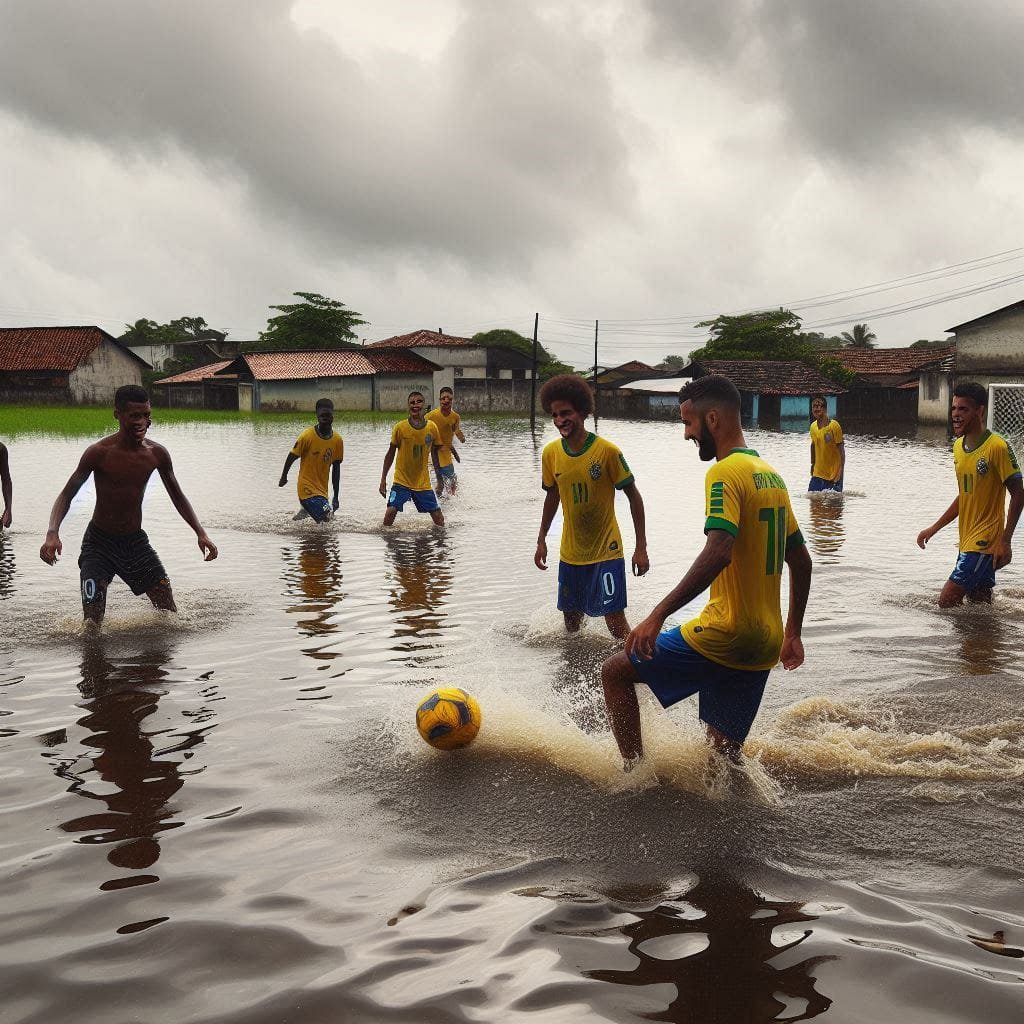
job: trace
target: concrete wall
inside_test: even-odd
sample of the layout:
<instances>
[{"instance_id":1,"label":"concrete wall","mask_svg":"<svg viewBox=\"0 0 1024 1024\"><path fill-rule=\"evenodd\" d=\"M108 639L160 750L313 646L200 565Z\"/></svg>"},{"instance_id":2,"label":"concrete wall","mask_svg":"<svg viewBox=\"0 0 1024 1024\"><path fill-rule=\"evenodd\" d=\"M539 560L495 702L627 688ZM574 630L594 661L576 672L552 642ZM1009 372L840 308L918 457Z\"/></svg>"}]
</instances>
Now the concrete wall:
<instances>
[{"instance_id":1,"label":"concrete wall","mask_svg":"<svg viewBox=\"0 0 1024 1024\"><path fill-rule=\"evenodd\" d=\"M27 372L8 372L0 373L0 402L14 404L53 404L66 405L71 403L68 374L49 371L31 371Z\"/></svg>"},{"instance_id":2,"label":"concrete wall","mask_svg":"<svg viewBox=\"0 0 1024 1024\"><path fill-rule=\"evenodd\" d=\"M460 414L468 412L511 412L528 414L530 409L531 381L524 381L465 378L456 378L453 389L455 393L454 406ZM540 386L538 382L537 391L539 396ZM538 412L540 408L538 396Z\"/></svg>"},{"instance_id":3,"label":"concrete wall","mask_svg":"<svg viewBox=\"0 0 1024 1024\"><path fill-rule=\"evenodd\" d=\"M1024 310L1016 309L1001 315L997 320L956 332L956 370L958 379L973 379L977 371L985 371L999 375L1024 375Z\"/></svg>"},{"instance_id":4,"label":"concrete wall","mask_svg":"<svg viewBox=\"0 0 1024 1024\"><path fill-rule=\"evenodd\" d=\"M173 346L168 344L141 344L129 346L135 354L150 364L154 370L162 370L165 361L173 357Z\"/></svg>"},{"instance_id":5,"label":"concrete wall","mask_svg":"<svg viewBox=\"0 0 1024 1024\"><path fill-rule=\"evenodd\" d=\"M919 379L917 413L919 422L945 425L949 421L951 402L951 374L945 371L933 370L922 373Z\"/></svg>"},{"instance_id":6,"label":"concrete wall","mask_svg":"<svg viewBox=\"0 0 1024 1024\"><path fill-rule=\"evenodd\" d=\"M379 375L374 378L374 396L375 408L382 411L391 411L408 412L408 395L410 391L417 390L422 392L426 401L426 408L429 409L437 404L435 399L436 393L433 386L433 375L429 370L415 374L397 374Z\"/></svg>"},{"instance_id":7,"label":"concrete wall","mask_svg":"<svg viewBox=\"0 0 1024 1024\"><path fill-rule=\"evenodd\" d=\"M367 375L353 377L292 380L259 381L256 385L259 411L314 411L317 399L330 398L338 410L370 410L373 406L373 378ZM240 394L240 409L245 398Z\"/></svg>"},{"instance_id":8,"label":"concrete wall","mask_svg":"<svg viewBox=\"0 0 1024 1024\"><path fill-rule=\"evenodd\" d=\"M101 343L69 376L69 388L72 402L76 404L112 405L114 393L118 387L130 384L141 385L143 368L140 363L121 348L104 338Z\"/></svg>"}]
</instances>

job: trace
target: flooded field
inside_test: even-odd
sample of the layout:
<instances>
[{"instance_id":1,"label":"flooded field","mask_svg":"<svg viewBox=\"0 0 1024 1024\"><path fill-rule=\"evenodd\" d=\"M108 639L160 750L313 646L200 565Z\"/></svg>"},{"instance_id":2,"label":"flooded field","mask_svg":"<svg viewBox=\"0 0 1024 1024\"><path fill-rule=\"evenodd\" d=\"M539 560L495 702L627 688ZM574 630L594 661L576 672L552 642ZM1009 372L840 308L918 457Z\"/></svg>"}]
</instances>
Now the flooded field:
<instances>
[{"instance_id":1,"label":"flooded field","mask_svg":"<svg viewBox=\"0 0 1024 1024\"><path fill-rule=\"evenodd\" d=\"M467 421L458 495L445 503L446 530L410 512L382 532L383 503L376 491L390 430L384 423L343 424L342 513L327 527L294 521L295 489L276 487L284 458L305 421L160 426L149 435L169 446L179 480L222 554L207 564L156 479L146 495L145 525L171 576L181 613L166 618L115 581L102 634L82 635L76 559L93 500L87 484L63 526L64 559L53 569L38 558L50 506L89 439L25 433L8 439L15 482L14 530L0 538L0 944L3 1024L485 1022L673 1021L1008 1022L1024 1019L1024 667L1024 554L1001 574L995 606L940 612L932 603L955 558L955 526L920 551L914 537L949 504L955 489L947 443L848 435L847 496L808 497L806 436L750 431L747 438L786 478L815 563L802 669L773 674L739 774L708 758L692 700L666 714L643 700L652 774L625 777L603 718L598 669L613 646L600 624L568 639L555 608L555 572L540 573L531 561L541 512L540 447L555 434L517 421ZM630 583L629 621L636 622L675 584L702 544L704 467L676 424L602 421L600 430L624 449L646 502L651 573ZM484 725L475 745L454 755L433 751L417 737L412 714L419 696L438 683L466 687L481 701ZM633 531L622 498L618 512L628 550Z\"/></svg>"}]
</instances>

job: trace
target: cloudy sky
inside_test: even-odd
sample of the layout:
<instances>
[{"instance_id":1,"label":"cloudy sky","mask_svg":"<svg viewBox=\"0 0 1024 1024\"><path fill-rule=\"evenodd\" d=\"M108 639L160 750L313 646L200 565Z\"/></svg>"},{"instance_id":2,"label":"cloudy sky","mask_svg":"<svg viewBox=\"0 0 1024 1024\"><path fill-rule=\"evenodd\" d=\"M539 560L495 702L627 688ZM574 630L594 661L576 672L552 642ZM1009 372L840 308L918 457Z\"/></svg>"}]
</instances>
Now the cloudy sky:
<instances>
[{"instance_id":1,"label":"cloudy sky","mask_svg":"<svg viewBox=\"0 0 1024 1024\"><path fill-rule=\"evenodd\" d=\"M807 328L834 333L866 320L885 346L943 337L945 328L1024 297L1024 132L1019 55L1024 44L1024 8L997 0L386 0L0 0L1 325L96 323L117 334L128 320L198 315L239 339L255 338L274 305L301 289L339 298L370 322L360 333L371 341L423 327L461 334L504 325L528 334L539 311L542 340L566 361L582 366L592 359L593 321L601 320L601 362L687 352L706 336L693 325L718 313L785 305L800 312Z\"/></svg>"}]
</instances>

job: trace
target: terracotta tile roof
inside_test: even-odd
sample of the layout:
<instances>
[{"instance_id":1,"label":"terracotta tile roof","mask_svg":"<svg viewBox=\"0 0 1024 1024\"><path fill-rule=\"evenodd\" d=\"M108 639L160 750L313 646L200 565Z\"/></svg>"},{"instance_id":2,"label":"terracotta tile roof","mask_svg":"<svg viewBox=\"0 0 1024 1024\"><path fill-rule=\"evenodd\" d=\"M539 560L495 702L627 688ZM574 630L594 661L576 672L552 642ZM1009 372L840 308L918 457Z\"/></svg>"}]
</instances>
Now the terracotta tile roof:
<instances>
[{"instance_id":1,"label":"terracotta tile roof","mask_svg":"<svg viewBox=\"0 0 1024 1024\"><path fill-rule=\"evenodd\" d=\"M195 383L207 379L222 370L233 362L233 360L224 360L188 370L153 382L157 385Z\"/></svg>"},{"instance_id":2,"label":"terracotta tile roof","mask_svg":"<svg viewBox=\"0 0 1024 1024\"><path fill-rule=\"evenodd\" d=\"M902 375L918 373L953 356L955 352L954 345L943 348L894 348L874 349L844 348L825 351L823 355L837 359L845 368L861 376L876 375Z\"/></svg>"},{"instance_id":3,"label":"terracotta tile roof","mask_svg":"<svg viewBox=\"0 0 1024 1024\"><path fill-rule=\"evenodd\" d=\"M0 371L72 371L106 339L148 368L148 364L101 328L94 326L66 326L62 327L38 327L0 328Z\"/></svg>"},{"instance_id":4,"label":"terracotta tile roof","mask_svg":"<svg viewBox=\"0 0 1024 1024\"><path fill-rule=\"evenodd\" d=\"M846 393L847 389L834 383L812 368L800 362L792 361L699 360L691 363L682 375L702 376L708 374L720 374L729 378L739 390L768 395L791 396L802 396L820 393L831 395Z\"/></svg>"},{"instance_id":5,"label":"terracotta tile roof","mask_svg":"<svg viewBox=\"0 0 1024 1024\"><path fill-rule=\"evenodd\" d=\"M367 348L402 348L425 347L481 347L470 339L461 337L451 336L432 331L420 330L414 332L371 343Z\"/></svg>"},{"instance_id":6,"label":"terracotta tile roof","mask_svg":"<svg viewBox=\"0 0 1024 1024\"><path fill-rule=\"evenodd\" d=\"M244 362L256 380L292 380L374 375L378 373L408 373L431 372L441 367L411 352L372 352L361 350L253 352L244 353L225 366L232 367ZM224 376L224 369L217 373Z\"/></svg>"}]
</instances>

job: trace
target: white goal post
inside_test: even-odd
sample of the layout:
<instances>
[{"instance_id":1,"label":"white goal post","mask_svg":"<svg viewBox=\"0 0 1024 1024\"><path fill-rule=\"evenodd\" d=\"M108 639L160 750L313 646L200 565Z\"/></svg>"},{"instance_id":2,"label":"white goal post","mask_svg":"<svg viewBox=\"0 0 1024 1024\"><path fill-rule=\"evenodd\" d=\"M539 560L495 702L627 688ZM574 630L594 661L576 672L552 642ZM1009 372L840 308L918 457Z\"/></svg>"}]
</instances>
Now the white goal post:
<instances>
[{"instance_id":1,"label":"white goal post","mask_svg":"<svg viewBox=\"0 0 1024 1024\"><path fill-rule=\"evenodd\" d=\"M991 383L988 387L987 427L1005 436L1020 438L1024 437L1024 383Z\"/></svg>"}]
</instances>

